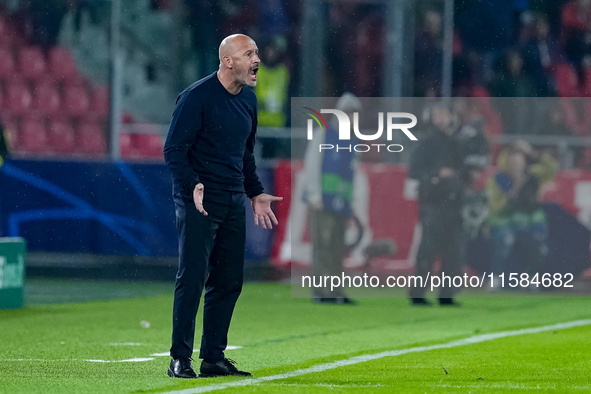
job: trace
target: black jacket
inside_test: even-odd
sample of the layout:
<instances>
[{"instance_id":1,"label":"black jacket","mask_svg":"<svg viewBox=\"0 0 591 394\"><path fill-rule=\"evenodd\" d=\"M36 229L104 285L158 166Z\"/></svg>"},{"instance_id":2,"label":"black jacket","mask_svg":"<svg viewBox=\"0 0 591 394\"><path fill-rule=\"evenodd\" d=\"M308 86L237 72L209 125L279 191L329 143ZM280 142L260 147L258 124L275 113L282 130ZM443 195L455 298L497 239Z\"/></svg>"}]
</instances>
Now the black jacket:
<instances>
[{"instance_id":1,"label":"black jacket","mask_svg":"<svg viewBox=\"0 0 591 394\"><path fill-rule=\"evenodd\" d=\"M442 131L432 127L419 140L419 144L411 157L408 173L408 177L419 180L419 203L461 203L461 199L465 186L466 172L463 165L463 157L461 153L461 146L458 140ZM455 176L448 178L439 177L439 171L445 167L450 168L456 172Z\"/></svg>"}]
</instances>

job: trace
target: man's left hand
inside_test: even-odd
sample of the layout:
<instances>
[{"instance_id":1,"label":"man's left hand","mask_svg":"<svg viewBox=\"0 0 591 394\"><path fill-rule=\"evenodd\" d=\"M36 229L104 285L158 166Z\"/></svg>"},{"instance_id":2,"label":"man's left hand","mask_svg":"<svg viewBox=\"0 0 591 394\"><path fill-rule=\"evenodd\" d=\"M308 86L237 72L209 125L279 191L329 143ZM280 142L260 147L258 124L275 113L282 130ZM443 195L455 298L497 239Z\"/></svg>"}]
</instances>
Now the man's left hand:
<instances>
[{"instance_id":1,"label":"man's left hand","mask_svg":"<svg viewBox=\"0 0 591 394\"><path fill-rule=\"evenodd\" d=\"M263 193L252 198L252 205L254 216L254 222L256 226L261 225L263 229L273 229L273 224L278 225L278 222L271 208L271 202L280 201L284 199L281 197L274 196L264 193Z\"/></svg>"}]
</instances>

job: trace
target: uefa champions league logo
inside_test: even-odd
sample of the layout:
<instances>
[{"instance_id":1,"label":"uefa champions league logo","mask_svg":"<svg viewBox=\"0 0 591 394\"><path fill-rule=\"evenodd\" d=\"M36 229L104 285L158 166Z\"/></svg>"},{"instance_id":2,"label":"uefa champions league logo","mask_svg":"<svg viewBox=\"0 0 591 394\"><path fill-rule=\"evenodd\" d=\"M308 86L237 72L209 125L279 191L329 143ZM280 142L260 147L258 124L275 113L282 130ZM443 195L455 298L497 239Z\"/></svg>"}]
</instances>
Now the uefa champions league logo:
<instances>
[{"instance_id":1,"label":"uefa champions league logo","mask_svg":"<svg viewBox=\"0 0 591 394\"><path fill-rule=\"evenodd\" d=\"M401 131L412 141L417 141L417 139L410 129L417 125L417 117L411 113L401 112L389 112L384 116L383 112L378 112L378 130L372 134L363 134L359 128L359 112L353 112L353 127L351 127L351 121L348 114L342 111L335 109L320 109L320 112L308 107L303 107L312 112L306 112L312 119L307 119L307 140L313 140L314 120L322 131L328 131L328 125L322 114L332 114L336 116L338 124L338 135L339 141L351 141L352 136L351 131L352 129L356 139L360 141L376 141L380 139L384 132L384 118L386 118L386 140L391 141L395 131ZM330 150L334 150L337 152L342 150L360 152L367 152L374 149L380 152L382 148L392 153L401 152L404 146L398 144L372 143L370 144L362 143L360 144L319 144L319 151ZM394 123L400 119L406 119L411 121L404 123Z\"/></svg>"}]
</instances>

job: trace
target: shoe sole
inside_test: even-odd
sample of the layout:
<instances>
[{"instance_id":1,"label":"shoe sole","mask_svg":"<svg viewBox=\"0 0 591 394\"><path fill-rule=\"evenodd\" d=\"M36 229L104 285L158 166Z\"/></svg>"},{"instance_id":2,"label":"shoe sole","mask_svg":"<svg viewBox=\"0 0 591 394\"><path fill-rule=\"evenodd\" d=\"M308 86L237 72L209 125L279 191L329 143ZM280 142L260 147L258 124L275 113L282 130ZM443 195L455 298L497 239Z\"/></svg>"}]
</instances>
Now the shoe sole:
<instances>
[{"instance_id":1,"label":"shoe sole","mask_svg":"<svg viewBox=\"0 0 591 394\"><path fill-rule=\"evenodd\" d=\"M229 375L211 374L206 374L200 373L198 376L198 378L214 378L218 377L231 376Z\"/></svg>"},{"instance_id":2,"label":"shoe sole","mask_svg":"<svg viewBox=\"0 0 591 394\"><path fill-rule=\"evenodd\" d=\"M247 375L237 374L208 374L200 373L198 376L198 378L213 378L231 376L250 377L254 376L251 374Z\"/></svg>"},{"instance_id":3,"label":"shoe sole","mask_svg":"<svg viewBox=\"0 0 591 394\"><path fill-rule=\"evenodd\" d=\"M199 376L191 377L186 377L176 376L173 371L169 368L167 372L169 377L175 378L188 379L196 378Z\"/></svg>"}]
</instances>

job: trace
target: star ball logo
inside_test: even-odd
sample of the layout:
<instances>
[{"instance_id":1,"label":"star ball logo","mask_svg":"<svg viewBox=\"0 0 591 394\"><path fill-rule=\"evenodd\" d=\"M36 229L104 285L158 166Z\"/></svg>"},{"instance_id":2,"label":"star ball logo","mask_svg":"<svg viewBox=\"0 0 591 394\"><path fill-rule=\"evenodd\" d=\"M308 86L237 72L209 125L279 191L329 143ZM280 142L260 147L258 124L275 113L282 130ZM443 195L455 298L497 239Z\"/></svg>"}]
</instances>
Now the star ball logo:
<instances>
[{"instance_id":1,"label":"star ball logo","mask_svg":"<svg viewBox=\"0 0 591 394\"><path fill-rule=\"evenodd\" d=\"M328 124L322 114L331 114L335 115L338 123L338 141L351 142L352 139L351 130L353 130L354 138L360 141L376 141L380 139L384 132L384 118L386 118L386 141L392 141L392 137L395 131L401 131L412 141L417 141L415 135L409 130L417 125L417 119L415 115L411 113L401 112L389 112L384 116L383 112L378 112L378 130L372 134L363 134L359 128L359 112L353 112L353 126L351 129L351 121L348 114L340 110L334 109L320 109L320 112L308 107L303 107L310 112L305 113L313 119L307 119L307 140L313 140L314 121L317 123L321 131L329 131ZM324 143L319 145L319 152L328 150L356 152L368 152L375 149L379 152L383 150L393 153L402 152L403 146L399 144L373 143L345 144L332 144ZM394 123L400 119L406 119L411 121L404 123Z\"/></svg>"}]
</instances>

